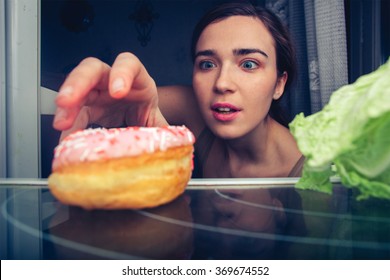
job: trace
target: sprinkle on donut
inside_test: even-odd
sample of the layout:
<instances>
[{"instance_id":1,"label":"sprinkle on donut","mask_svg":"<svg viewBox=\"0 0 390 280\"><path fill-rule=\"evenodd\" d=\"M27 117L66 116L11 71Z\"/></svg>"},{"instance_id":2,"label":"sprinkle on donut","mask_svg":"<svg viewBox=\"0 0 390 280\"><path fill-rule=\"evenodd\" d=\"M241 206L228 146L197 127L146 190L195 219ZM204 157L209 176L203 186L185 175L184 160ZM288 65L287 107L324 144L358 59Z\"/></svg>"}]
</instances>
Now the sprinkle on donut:
<instances>
[{"instance_id":1,"label":"sprinkle on donut","mask_svg":"<svg viewBox=\"0 0 390 280\"><path fill-rule=\"evenodd\" d=\"M52 165L53 171L57 170L59 167L82 162L87 162L114 158L138 156L144 153L153 153L157 151L164 151L170 148L191 145L195 142L195 138L191 131L184 126L167 126L165 127L135 127L104 129L106 128L89 129L78 131L68 136L55 148L53 161Z\"/></svg>"}]
</instances>

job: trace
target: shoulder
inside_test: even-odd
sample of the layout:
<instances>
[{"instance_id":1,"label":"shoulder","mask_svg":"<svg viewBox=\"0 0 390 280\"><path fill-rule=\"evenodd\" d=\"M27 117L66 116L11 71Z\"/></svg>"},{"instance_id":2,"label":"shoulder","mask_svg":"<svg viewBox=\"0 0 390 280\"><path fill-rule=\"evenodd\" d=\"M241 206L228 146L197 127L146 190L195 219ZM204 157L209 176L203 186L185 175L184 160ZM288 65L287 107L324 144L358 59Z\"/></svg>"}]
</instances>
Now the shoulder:
<instances>
[{"instance_id":1,"label":"shoulder","mask_svg":"<svg viewBox=\"0 0 390 280\"><path fill-rule=\"evenodd\" d=\"M304 162L304 158L298 147L297 143L295 139L289 130L289 129L281 125L275 121L276 125L275 126L274 141L277 145L277 149L281 163L284 163L285 169L284 173L287 174L284 176L293 177L300 176Z\"/></svg>"}]
</instances>

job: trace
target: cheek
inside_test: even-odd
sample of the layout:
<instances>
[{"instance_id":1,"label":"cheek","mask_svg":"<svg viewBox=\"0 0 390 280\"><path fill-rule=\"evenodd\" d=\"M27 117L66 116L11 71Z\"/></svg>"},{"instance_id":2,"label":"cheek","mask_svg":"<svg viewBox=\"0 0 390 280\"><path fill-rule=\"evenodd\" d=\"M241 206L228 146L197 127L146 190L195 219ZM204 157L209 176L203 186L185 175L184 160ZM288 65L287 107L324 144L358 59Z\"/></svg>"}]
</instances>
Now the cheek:
<instances>
[{"instance_id":1,"label":"cheek","mask_svg":"<svg viewBox=\"0 0 390 280\"><path fill-rule=\"evenodd\" d=\"M251 111L252 113L257 115L258 117L262 119L269 113L272 101L272 96L268 95L263 95L265 96L259 96L255 99L250 100L248 104L248 106L251 106Z\"/></svg>"},{"instance_id":2,"label":"cheek","mask_svg":"<svg viewBox=\"0 0 390 280\"><path fill-rule=\"evenodd\" d=\"M274 87L274 86L269 83L256 83L258 84L251 82L253 83L248 83L245 92L247 93L245 99L246 99L248 104L252 104L252 106L261 106L263 107L268 105L272 102L275 88Z\"/></svg>"}]
</instances>

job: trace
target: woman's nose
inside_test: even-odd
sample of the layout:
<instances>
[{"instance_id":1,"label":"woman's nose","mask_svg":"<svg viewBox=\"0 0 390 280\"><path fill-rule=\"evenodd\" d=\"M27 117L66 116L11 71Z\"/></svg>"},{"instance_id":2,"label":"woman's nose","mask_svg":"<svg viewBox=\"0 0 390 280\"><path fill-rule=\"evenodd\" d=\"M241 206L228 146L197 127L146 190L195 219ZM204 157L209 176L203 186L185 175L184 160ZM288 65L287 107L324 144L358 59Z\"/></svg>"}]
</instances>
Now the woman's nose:
<instances>
[{"instance_id":1,"label":"woman's nose","mask_svg":"<svg viewBox=\"0 0 390 280\"><path fill-rule=\"evenodd\" d=\"M215 93L220 93L218 94L225 93L231 93L235 91L236 85L234 81L234 74L230 66L222 66L216 77L214 88Z\"/></svg>"}]
</instances>

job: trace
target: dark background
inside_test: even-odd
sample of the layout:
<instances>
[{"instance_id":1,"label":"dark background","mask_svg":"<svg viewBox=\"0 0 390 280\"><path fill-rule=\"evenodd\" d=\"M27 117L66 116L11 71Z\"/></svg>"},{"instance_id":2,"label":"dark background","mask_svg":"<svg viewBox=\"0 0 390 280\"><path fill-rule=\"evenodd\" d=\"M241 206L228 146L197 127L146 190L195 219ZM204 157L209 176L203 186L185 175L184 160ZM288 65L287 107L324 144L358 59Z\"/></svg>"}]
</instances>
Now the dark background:
<instances>
[{"instance_id":1,"label":"dark background","mask_svg":"<svg viewBox=\"0 0 390 280\"><path fill-rule=\"evenodd\" d=\"M216 0L55 0L41 0L41 86L57 91L68 73L85 57L94 56L110 64L120 52L131 51L140 58L158 85L191 84L192 64L190 57L190 45L192 30L199 18L212 6L225 1ZM348 38L349 82L353 82L360 76L374 70L390 56L390 0L345 0L346 21ZM42 177L46 178L51 172L51 162L54 148L58 142L59 132L52 128L53 115L41 115L41 147ZM249 1L258 5L264 5L265 0Z\"/></svg>"}]
</instances>

